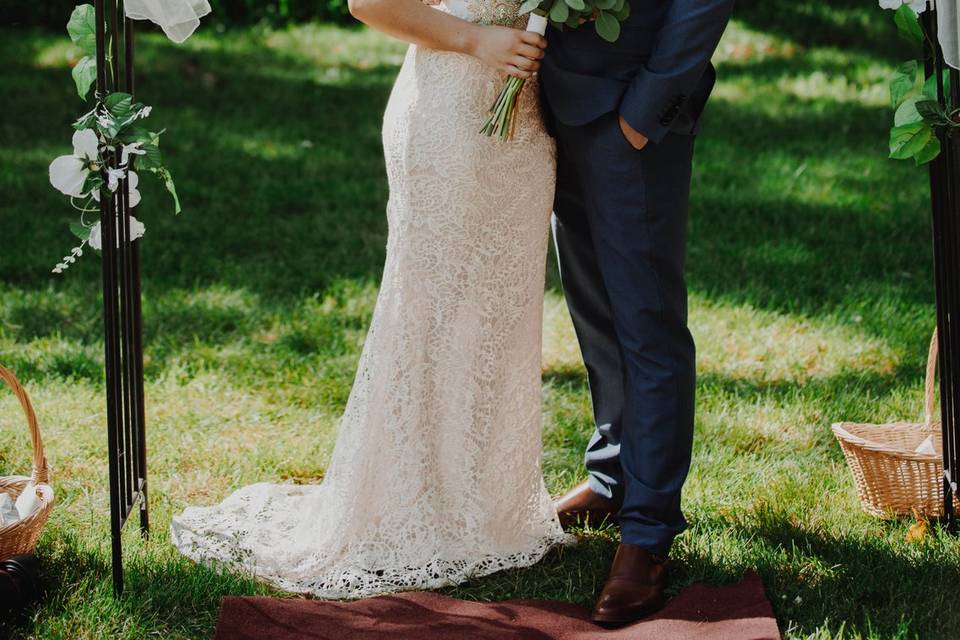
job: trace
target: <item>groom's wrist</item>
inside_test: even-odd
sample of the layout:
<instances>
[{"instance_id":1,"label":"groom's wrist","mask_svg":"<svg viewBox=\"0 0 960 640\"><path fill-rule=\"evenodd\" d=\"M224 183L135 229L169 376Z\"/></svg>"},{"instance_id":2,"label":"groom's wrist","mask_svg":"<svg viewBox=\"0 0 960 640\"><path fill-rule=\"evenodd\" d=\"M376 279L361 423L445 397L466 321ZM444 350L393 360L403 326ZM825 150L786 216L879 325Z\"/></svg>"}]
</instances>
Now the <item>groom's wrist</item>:
<instances>
[{"instance_id":1,"label":"groom's wrist","mask_svg":"<svg viewBox=\"0 0 960 640\"><path fill-rule=\"evenodd\" d=\"M633 129L647 137L651 142L658 143L666 136L679 112L680 104L676 104L675 89L670 83L645 70L633 79L621 101L619 113Z\"/></svg>"}]
</instances>

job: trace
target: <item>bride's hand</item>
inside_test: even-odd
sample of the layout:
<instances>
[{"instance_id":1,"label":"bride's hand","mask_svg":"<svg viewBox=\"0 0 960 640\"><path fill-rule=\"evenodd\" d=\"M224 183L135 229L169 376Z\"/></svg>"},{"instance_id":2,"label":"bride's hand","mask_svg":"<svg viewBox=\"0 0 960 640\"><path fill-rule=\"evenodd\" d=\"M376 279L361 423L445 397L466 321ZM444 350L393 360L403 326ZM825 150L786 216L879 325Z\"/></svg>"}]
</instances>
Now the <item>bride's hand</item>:
<instances>
[{"instance_id":1,"label":"bride's hand","mask_svg":"<svg viewBox=\"0 0 960 640\"><path fill-rule=\"evenodd\" d=\"M493 25L480 26L471 54L485 64L519 78L530 78L539 68L547 43L544 37L534 32Z\"/></svg>"}]
</instances>

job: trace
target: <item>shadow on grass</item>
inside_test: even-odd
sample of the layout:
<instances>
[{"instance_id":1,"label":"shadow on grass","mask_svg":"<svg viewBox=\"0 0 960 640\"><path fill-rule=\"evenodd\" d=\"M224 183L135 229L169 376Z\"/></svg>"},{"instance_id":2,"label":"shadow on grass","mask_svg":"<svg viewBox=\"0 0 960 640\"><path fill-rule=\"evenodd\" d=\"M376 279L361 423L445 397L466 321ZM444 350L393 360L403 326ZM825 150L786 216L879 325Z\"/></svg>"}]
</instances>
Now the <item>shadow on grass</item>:
<instances>
[{"instance_id":1,"label":"shadow on grass","mask_svg":"<svg viewBox=\"0 0 960 640\"><path fill-rule=\"evenodd\" d=\"M955 542L948 534L938 533L925 542L914 544L895 542L884 536L841 535L799 524L792 514L770 508L745 521L717 515L701 515L688 535L695 536L701 531L719 532L726 529L743 547L763 579L773 604L779 621L792 625L794 634L804 638L823 628L829 629L832 637L857 631L865 636L883 638L914 637L904 629L924 629L925 637L949 638L955 633L955 616L945 615L951 596L960 586L960 563L955 555L944 551ZM729 563L702 552L703 547L689 544L677 567L677 580L683 584L703 580L711 582L735 579L743 567L738 562ZM923 581L915 580L918 575L925 576Z\"/></svg>"},{"instance_id":2,"label":"shadow on grass","mask_svg":"<svg viewBox=\"0 0 960 640\"><path fill-rule=\"evenodd\" d=\"M0 637L15 630L39 632L46 620L68 625L74 616L85 621L98 620L98 629L84 629L90 633L102 633L105 638L121 626L128 628L131 623L142 629L142 637L158 635L165 638L211 637L221 598L225 595L285 595L253 580L212 569L170 554L164 554L169 560L158 560L156 553L147 559L144 554L127 549L124 570L125 587L123 595L116 599L112 594L112 573L107 550L90 550L70 531L61 531L54 542L43 542L38 552L43 559L43 581L46 591L40 603L7 623L0 622ZM125 538L130 538L137 533L125 532Z\"/></svg>"},{"instance_id":3,"label":"shadow on grass","mask_svg":"<svg viewBox=\"0 0 960 640\"><path fill-rule=\"evenodd\" d=\"M806 47L833 47L851 51L859 51L884 60L898 63L915 55L910 46L899 40L893 23L893 12L880 10L876 2L865 3L858 0L832 0L828 2L796 2L789 0L740 0L736 5L733 17L745 23L756 30L775 34L792 40Z\"/></svg>"},{"instance_id":4,"label":"shadow on grass","mask_svg":"<svg viewBox=\"0 0 960 640\"><path fill-rule=\"evenodd\" d=\"M150 239L143 252L144 290L148 300L148 328L179 331L214 344L237 337L250 327L251 318L241 309L149 307L149 302L174 289L213 287L256 293L261 307L283 315L312 292L323 291L339 280L377 283L385 254L386 225L383 213L387 197L380 139L380 120L395 68L341 69L330 79L303 61L266 49L198 53L149 45L139 89L155 106L156 126L171 125L164 146L187 208L179 220L167 214L164 194L153 183L142 186ZM908 208L923 185L875 206L877 192L898 192L876 173L907 170L881 168L887 114L884 109L830 101L795 98L774 109L764 103L713 101L701 140L694 188L688 278L692 291L780 312L820 315L879 296L892 308L915 307L932 302L928 233L921 211L893 211L892 207ZM0 214L14 236L25 239L21 250L0 253L0 277L10 285L39 294L51 286L74 300L53 313L37 312L37 301L4 314L18 341L58 335L87 342L98 340L99 325L89 313L73 314L99 291L96 257L86 256L76 270L55 283L48 269L57 259L49 247L68 246L70 233L56 224L35 225L25 210L64 211L62 199L44 183L45 161L31 156L1 170L37 179L14 190ZM6 70L3 90L11 119L25 126L3 129L4 147L20 150L62 147L65 134L48 125L51 121L69 122L75 110L63 95L64 69L34 68L26 57ZM732 74L776 73L779 63L763 61L731 68ZM744 4L743 19L772 20L768 10ZM832 166L830 175L803 178L804 166ZM811 196L810 180L837 196L821 201ZM850 2L837 8L838 15L860 15ZM757 176L785 174L771 185L758 182ZM24 47L21 37L2 47L15 52ZM147 331L147 351L154 347L157 331ZM859 171L844 167L851 160L865 164ZM777 10L795 11L793 3L777 3ZM43 119L26 116L39 111L49 115ZM830 145L815 132L829 132ZM813 70L805 60L797 69Z\"/></svg>"}]
</instances>

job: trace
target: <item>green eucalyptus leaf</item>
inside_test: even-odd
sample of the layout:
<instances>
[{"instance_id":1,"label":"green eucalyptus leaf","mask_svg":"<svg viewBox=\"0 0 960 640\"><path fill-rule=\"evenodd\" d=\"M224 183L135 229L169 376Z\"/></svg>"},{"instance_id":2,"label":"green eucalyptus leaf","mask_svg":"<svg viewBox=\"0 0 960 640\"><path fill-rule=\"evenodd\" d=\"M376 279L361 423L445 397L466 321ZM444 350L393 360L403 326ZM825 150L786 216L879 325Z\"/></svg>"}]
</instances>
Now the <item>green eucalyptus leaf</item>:
<instances>
[{"instance_id":1,"label":"green eucalyptus leaf","mask_svg":"<svg viewBox=\"0 0 960 640\"><path fill-rule=\"evenodd\" d=\"M890 132L890 159L907 159L913 157L927 145L932 135L932 130L923 121L893 127Z\"/></svg>"},{"instance_id":2,"label":"green eucalyptus leaf","mask_svg":"<svg viewBox=\"0 0 960 640\"><path fill-rule=\"evenodd\" d=\"M608 11L614 8L616 4L617 0L595 0L593 3L598 10L604 11Z\"/></svg>"},{"instance_id":3,"label":"green eucalyptus leaf","mask_svg":"<svg viewBox=\"0 0 960 640\"><path fill-rule=\"evenodd\" d=\"M586 9L586 3L582 0L564 0L565 4L567 4L569 8L578 11L582 11Z\"/></svg>"},{"instance_id":4,"label":"green eucalyptus leaf","mask_svg":"<svg viewBox=\"0 0 960 640\"><path fill-rule=\"evenodd\" d=\"M519 9L519 14L522 15L533 12L538 9L541 5L541 0L525 0Z\"/></svg>"},{"instance_id":5,"label":"green eucalyptus leaf","mask_svg":"<svg viewBox=\"0 0 960 640\"><path fill-rule=\"evenodd\" d=\"M96 56L96 19L94 5L84 4L75 7L68 21L67 30L72 42L86 55Z\"/></svg>"},{"instance_id":6,"label":"green eucalyptus leaf","mask_svg":"<svg viewBox=\"0 0 960 640\"><path fill-rule=\"evenodd\" d=\"M923 43L924 39L924 34L917 16L908 4L903 4L896 12L894 16L894 21L897 27L899 35L907 41L918 45Z\"/></svg>"},{"instance_id":7,"label":"green eucalyptus leaf","mask_svg":"<svg viewBox=\"0 0 960 640\"><path fill-rule=\"evenodd\" d=\"M936 136L932 136L925 146L920 151L914 155L914 160L918 166L928 163L937 157L941 152L941 144L939 138Z\"/></svg>"},{"instance_id":8,"label":"green eucalyptus leaf","mask_svg":"<svg viewBox=\"0 0 960 640\"><path fill-rule=\"evenodd\" d=\"M84 56L73 68L71 74L76 86L77 91L80 98L85 100L89 92L90 88L96 81L97 72L95 59L90 56Z\"/></svg>"},{"instance_id":9,"label":"green eucalyptus leaf","mask_svg":"<svg viewBox=\"0 0 960 640\"><path fill-rule=\"evenodd\" d=\"M618 10L614 10L613 12L615 16L621 23L626 21L630 17L631 6L628 2L624 2L623 6Z\"/></svg>"},{"instance_id":10,"label":"green eucalyptus leaf","mask_svg":"<svg viewBox=\"0 0 960 640\"><path fill-rule=\"evenodd\" d=\"M569 7L563 0L558 0L553 6L550 11L549 17L552 22L559 24L565 23L570 14Z\"/></svg>"},{"instance_id":11,"label":"green eucalyptus leaf","mask_svg":"<svg viewBox=\"0 0 960 640\"><path fill-rule=\"evenodd\" d=\"M600 37L609 42L615 42L618 38L620 34L620 22L614 15L606 11L601 11L595 22L595 27L596 31Z\"/></svg>"},{"instance_id":12,"label":"green eucalyptus leaf","mask_svg":"<svg viewBox=\"0 0 960 640\"><path fill-rule=\"evenodd\" d=\"M893 109L897 109L908 96L916 90L918 84L919 66L917 60L911 60L901 65L896 70L890 80L890 87L891 105Z\"/></svg>"}]
</instances>

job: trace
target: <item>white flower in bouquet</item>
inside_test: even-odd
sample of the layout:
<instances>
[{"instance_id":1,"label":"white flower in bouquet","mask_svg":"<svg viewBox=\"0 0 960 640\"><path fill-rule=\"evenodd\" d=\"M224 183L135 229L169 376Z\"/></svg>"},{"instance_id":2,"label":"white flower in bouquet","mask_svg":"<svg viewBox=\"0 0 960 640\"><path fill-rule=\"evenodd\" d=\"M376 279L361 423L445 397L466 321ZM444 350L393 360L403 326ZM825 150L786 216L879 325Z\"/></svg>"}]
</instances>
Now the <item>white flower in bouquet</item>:
<instances>
[{"instance_id":1,"label":"white flower in bouquet","mask_svg":"<svg viewBox=\"0 0 960 640\"><path fill-rule=\"evenodd\" d=\"M58 190L66 195L73 197L84 197L83 189L88 177L92 171L99 171L99 140L96 133L93 129L84 129L75 132L72 139L74 150L72 155L59 156L49 165L49 181Z\"/></svg>"},{"instance_id":2,"label":"white flower in bouquet","mask_svg":"<svg viewBox=\"0 0 960 640\"><path fill-rule=\"evenodd\" d=\"M95 250L102 250L102 230L101 223L97 222L90 230L90 234L87 240L87 244ZM129 232L129 239L132 241L142 238L145 232L145 226L138 220L134 217L130 215ZM119 237L116 237L116 244L119 249Z\"/></svg>"},{"instance_id":3,"label":"white flower in bouquet","mask_svg":"<svg viewBox=\"0 0 960 640\"><path fill-rule=\"evenodd\" d=\"M914 12L918 14L924 12L927 7L927 0L879 0L879 6L884 9L896 10L905 5L909 5Z\"/></svg>"}]
</instances>

